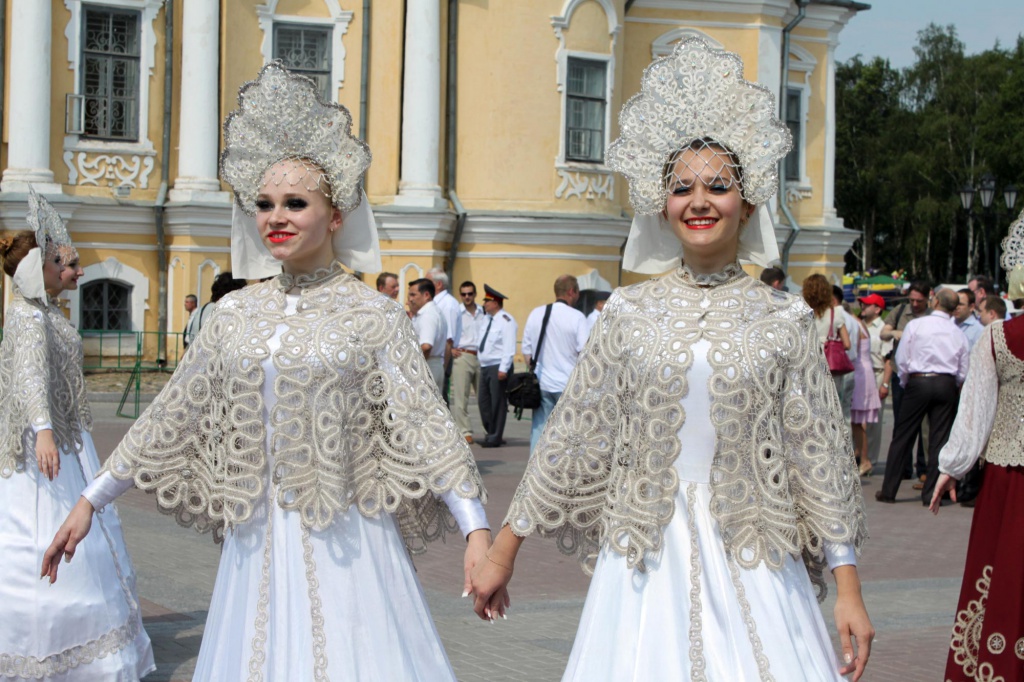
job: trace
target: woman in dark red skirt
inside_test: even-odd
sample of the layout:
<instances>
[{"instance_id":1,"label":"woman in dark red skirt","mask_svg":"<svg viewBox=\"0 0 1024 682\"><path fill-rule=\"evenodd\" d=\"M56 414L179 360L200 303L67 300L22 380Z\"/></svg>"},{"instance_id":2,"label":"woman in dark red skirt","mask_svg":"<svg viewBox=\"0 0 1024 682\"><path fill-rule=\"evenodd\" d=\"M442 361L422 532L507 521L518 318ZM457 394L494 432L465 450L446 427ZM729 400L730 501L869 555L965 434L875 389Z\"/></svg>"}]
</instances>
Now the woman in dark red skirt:
<instances>
[{"instance_id":1,"label":"woman in dark red skirt","mask_svg":"<svg viewBox=\"0 0 1024 682\"><path fill-rule=\"evenodd\" d=\"M998 322L987 327L972 353L969 372L962 391L958 414L949 440L940 453L940 474L931 503L931 510L936 514L945 491L955 498L955 481L963 476L983 453L986 461L984 482L975 508L964 575L944 679L948 682L1024 682L1024 315L1007 322Z\"/></svg>"}]
</instances>

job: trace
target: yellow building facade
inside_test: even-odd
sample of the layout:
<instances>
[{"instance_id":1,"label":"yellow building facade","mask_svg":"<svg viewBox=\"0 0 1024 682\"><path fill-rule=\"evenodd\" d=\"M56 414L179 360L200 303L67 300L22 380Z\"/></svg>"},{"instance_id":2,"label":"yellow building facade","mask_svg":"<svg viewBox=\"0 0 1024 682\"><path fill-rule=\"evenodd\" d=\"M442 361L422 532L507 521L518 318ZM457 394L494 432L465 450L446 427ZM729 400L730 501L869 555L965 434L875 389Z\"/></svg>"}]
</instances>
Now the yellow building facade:
<instances>
[{"instance_id":1,"label":"yellow building facade","mask_svg":"<svg viewBox=\"0 0 1024 682\"><path fill-rule=\"evenodd\" d=\"M775 202L780 247L799 225L788 250L788 272L797 284L812 272L842 275L843 256L858 234L845 228L834 207L834 51L844 25L867 5L839 0L800 6L793 0L373 0L2 0L4 4L0 231L23 230L29 183L49 198L67 221L87 272L67 306L74 324L132 331L157 331L164 311L167 331L181 331L185 324L184 296L195 293L204 302L215 274L230 269L231 195L217 174L223 116L235 108L238 88L272 58L313 77L324 93L352 111L354 130L368 142L374 156L364 184L379 224L384 270L399 274L401 287L436 264L449 268L455 286L465 280L489 284L510 297L505 308L523 324L530 309L552 299L552 284L560 273L574 274L595 288L633 283L641 277L619 269L631 214L626 183L604 166L604 149L617 135L617 111L637 91L643 69L684 37L697 35L744 58L746 77L781 92L784 44L788 35L787 118L798 146L787 163L784 197L792 222Z\"/></svg>"}]
</instances>

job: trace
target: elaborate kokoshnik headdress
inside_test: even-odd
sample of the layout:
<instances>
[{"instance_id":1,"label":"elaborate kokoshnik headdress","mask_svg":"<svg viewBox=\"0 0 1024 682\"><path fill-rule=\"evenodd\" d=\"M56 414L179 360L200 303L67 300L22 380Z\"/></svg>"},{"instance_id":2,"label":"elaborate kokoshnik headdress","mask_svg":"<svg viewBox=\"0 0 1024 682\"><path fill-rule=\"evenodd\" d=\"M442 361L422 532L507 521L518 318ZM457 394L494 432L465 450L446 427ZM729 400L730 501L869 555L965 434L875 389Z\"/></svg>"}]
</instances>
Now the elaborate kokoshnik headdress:
<instances>
[{"instance_id":1,"label":"elaborate kokoshnik headdress","mask_svg":"<svg viewBox=\"0 0 1024 682\"><path fill-rule=\"evenodd\" d=\"M726 149L725 155L711 147L739 178L742 198L758 207L741 234L738 258L767 266L780 257L767 203L778 189L779 161L793 148L789 129L777 118L775 95L765 87L742 79L743 64L738 55L710 47L703 39L692 37L679 42L670 56L653 61L644 72L640 92L625 104L620 115L620 136L607 150L607 165L627 177L631 202L635 215L624 253L623 268L653 275L676 267L682 254L681 245L663 216L676 154L696 142L698 147L710 142Z\"/></svg>"},{"instance_id":2,"label":"elaborate kokoshnik headdress","mask_svg":"<svg viewBox=\"0 0 1024 682\"><path fill-rule=\"evenodd\" d=\"M277 60L264 66L256 80L245 83L239 90L238 109L229 114L224 123L225 147L220 160L221 175L231 186L236 197L232 225L232 270L235 278L258 279L280 273L280 263L272 258L259 236L255 225L256 201L269 169L282 160L291 164L290 181L323 192L343 214L343 225L331 238L336 259L353 270L375 272L381 271L379 243L374 217L362 188L363 177L372 160L368 145L351 135L351 115L343 105L322 101L314 82L303 76L291 73ZM283 175L271 175L266 182L286 182Z\"/></svg>"},{"instance_id":3,"label":"elaborate kokoshnik headdress","mask_svg":"<svg viewBox=\"0 0 1024 682\"><path fill-rule=\"evenodd\" d=\"M1006 274L1008 282L1008 296L1012 301L1024 297L1024 210L1010 226L1008 234L1003 240L1001 244L1003 252L1000 263Z\"/></svg>"},{"instance_id":4,"label":"elaborate kokoshnik headdress","mask_svg":"<svg viewBox=\"0 0 1024 682\"><path fill-rule=\"evenodd\" d=\"M70 236L62 219L54 207L30 185L28 197L28 210L26 218L29 229L34 232L37 245L19 263L13 279L18 289L25 298L46 301L47 297L43 276L43 260L53 253L59 253L63 258L64 254L73 250Z\"/></svg>"}]
</instances>

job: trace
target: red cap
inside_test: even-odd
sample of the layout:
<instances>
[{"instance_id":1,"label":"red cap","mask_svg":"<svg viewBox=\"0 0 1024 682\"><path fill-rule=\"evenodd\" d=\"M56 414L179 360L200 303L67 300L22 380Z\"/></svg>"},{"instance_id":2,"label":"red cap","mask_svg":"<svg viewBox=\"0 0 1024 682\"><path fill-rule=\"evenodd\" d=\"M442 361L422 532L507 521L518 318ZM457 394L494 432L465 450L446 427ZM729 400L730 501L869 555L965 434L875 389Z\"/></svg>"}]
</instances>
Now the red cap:
<instances>
[{"instance_id":1,"label":"red cap","mask_svg":"<svg viewBox=\"0 0 1024 682\"><path fill-rule=\"evenodd\" d=\"M871 294L867 296L859 298L859 301L864 305L875 305L884 310L885 308L885 302L884 298L877 294Z\"/></svg>"}]
</instances>

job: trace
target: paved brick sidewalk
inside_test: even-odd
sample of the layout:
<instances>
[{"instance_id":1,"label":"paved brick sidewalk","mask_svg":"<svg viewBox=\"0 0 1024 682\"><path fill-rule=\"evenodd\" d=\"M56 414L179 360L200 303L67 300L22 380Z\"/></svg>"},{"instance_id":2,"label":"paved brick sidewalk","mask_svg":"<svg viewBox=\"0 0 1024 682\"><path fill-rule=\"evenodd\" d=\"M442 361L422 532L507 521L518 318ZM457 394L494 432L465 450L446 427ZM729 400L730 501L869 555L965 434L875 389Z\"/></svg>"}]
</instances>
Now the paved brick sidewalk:
<instances>
[{"instance_id":1,"label":"paved brick sidewalk","mask_svg":"<svg viewBox=\"0 0 1024 682\"><path fill-rule=\"evenodd\" d=\"M900 504L883 506L872 499L881 477L876 477L864 483L871 537L861 563L865 599L878 635L865 681L926 682L941 680L964 560L972 510L956 506L944 508L937 519L928 514L907 484L900 493ZM588 583L572 558L562 556L550 541L533 538L524 543L511 587L513 604L508 620L491 625L475 619L467 600L461 599L462 544L456 541L434 546L415 562L436 622L460 682L558 680L566 664ZM136 568L146 627L154 642L158 671L146 680L178 682L191 679L220 552L208 537L178 528L171 519L158 512L151 497L131 490L118 503ZM510 420L506 435L510 445L497 449L474 449L491 496L488 511L493 527L499 524L527 459L529 423ZM102 458L125 432L130 422L112 417L112 406L96 405L98 417L94 436ZM826 622L831 622L832 600L823 605Z\"/></svg>"}]
</instances>

